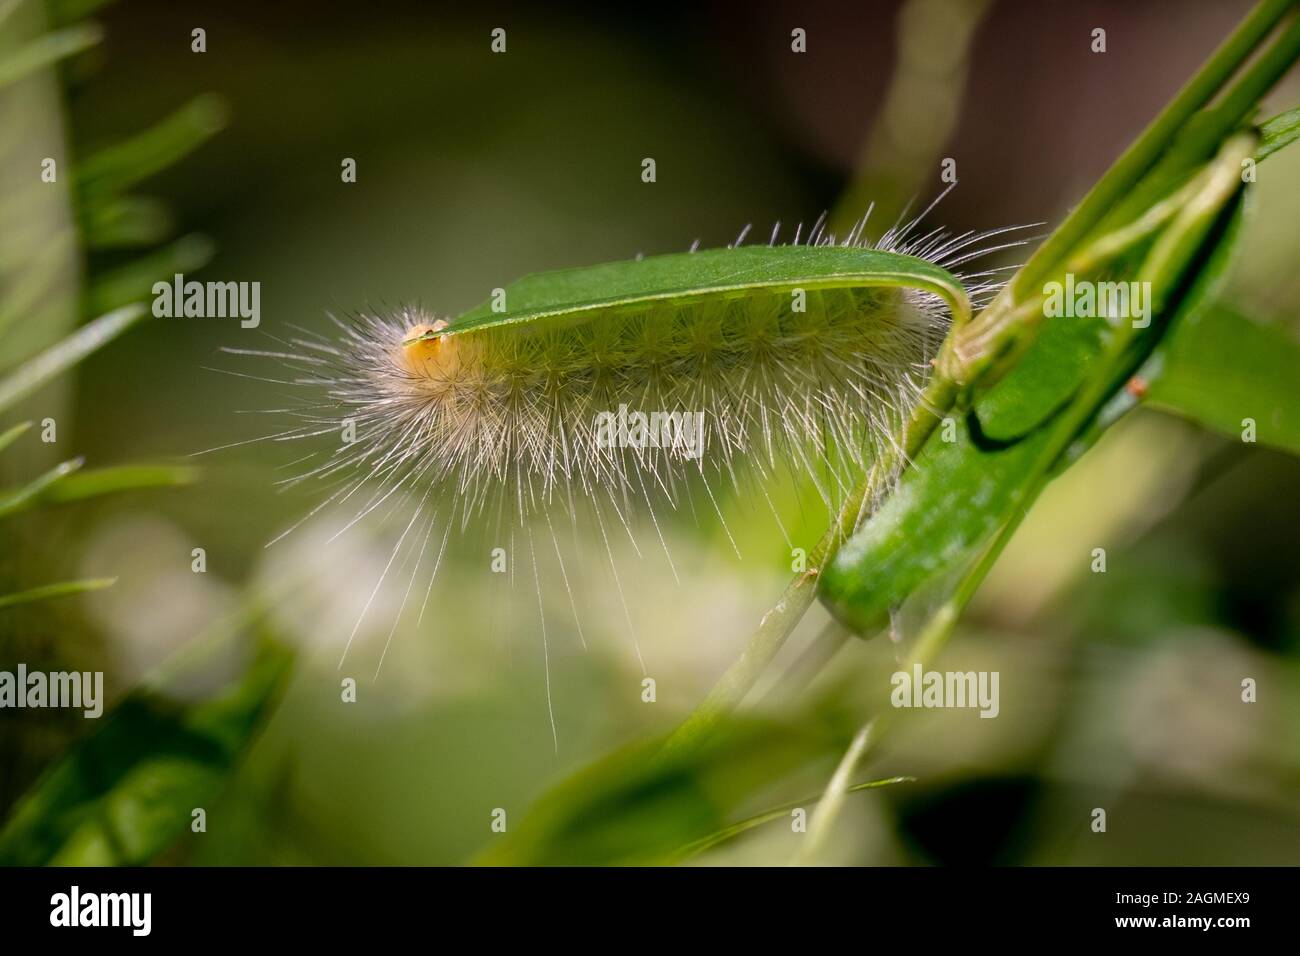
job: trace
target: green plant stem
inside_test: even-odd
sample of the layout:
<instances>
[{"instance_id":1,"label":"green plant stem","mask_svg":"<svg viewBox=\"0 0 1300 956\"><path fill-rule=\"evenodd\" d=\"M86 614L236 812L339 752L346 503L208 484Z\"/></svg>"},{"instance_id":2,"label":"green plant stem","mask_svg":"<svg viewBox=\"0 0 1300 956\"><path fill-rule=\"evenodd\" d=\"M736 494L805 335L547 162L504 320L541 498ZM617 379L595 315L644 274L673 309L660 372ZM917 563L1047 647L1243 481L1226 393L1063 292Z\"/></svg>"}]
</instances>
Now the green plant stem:
<instances>
[{"instance_id":1,"label":"green plant stem","mask_svg":"<svg viewBox=\"0 0 1300 956\"><path fill-rule=\"evenodd\" d=\"M1060 227L1044 242L1008 285L1014 298L1041 283L1083 238L1156 162L1161 154L1194 115L1210 101L1286 15L1296 7L1296 0L1262 0L1177 95L1093 187ZM1273 75L1276 69L1266 64L1262 74ZM1267 84L1249 102L1256 100Z\"/></svg>"},{"instance_id":2,"label":"green plant stem","mask_svg":"<svg viewBox=\"0 0 1300 956\"><path fill-rule=\"evenodd\" d=\"M855 735L841 760L837 766L810 821L807 835L796 858L796 862L805 863L813 859L823 845L831 825L838 815L848 791L849 781L874 737L877 721L873 719L862 726Z\"/></svg>"},{"instance_id":3,"label":"green plant stem","mask_svg":"<svg viewBox=\"0 0 1300 956\"><path fill-rule=\"evenodd\" d=\"M797 625L815 597L818 569L833 557L840 544L852 530L871 489L878 484L882 470L878 463L872 470L870 479L844 503L832 525L809 555L810 568L791 582L776 603L764 615L740 656L723 674L703 700L664 743L664 752L669 753L698 743L746 696Z\"/></svg>"},{"instance_id":4,"label":"green plant stem","mask_svg":"<svg viewBox=\"0 0 1300 956\"><path fill-rule=\"evenodd\" d=\"M682 847L676 858L682 860L698 855L747 831L789 814L792 810L818 804L824 797L824 793L797 801L793 801L760 813ZM916 778L909 776L896 776L888 778L861 782L847 787L845 793L853 793L905 783L915 782Z\"/></svg>"},{"instance_id":5,"label":"green plant stem","mask_svg":"<svg viewBox=\"0 0 1300 956\"><path fill-rule=\"evenodd\" d=\"M995 4L987 0L907 0L896 18L895 49L899 51L888 87L855 166L856 171L828 217L828 229L837 235L849 232L869 208L889 223L926 183L961 117L960 105L968 82L972 46L981 25ZM928 120L919 126L909 120L921 112ZM935 19L942 18L944 30L934 30Z\"/></svg>"},{"instance_id":6,"label":"green plant stem","mask_svg":"<svg viewBox=\"0 0 1300 956\"><path fill-rule=\"evenodd\" d=\"M696 744L744 699L797 625L816 596L816 584L820 569L833 559L840 546L867 515L870 505L879 498L901 470L918 452L958 396L955 383L936 375L909 417L900 446L874 463L865 481L849 495L832 524L808 556L809 569L795 578L763 617L738 660L727 669L702 702L664 743L665 753L686 746Z\"/></svg>"},{"instance_id":7,"label":"green plant stem","mask_svg":"<svg viewBox=\"0 0 1300 956\"><path fill-rule=\"evenodd\" d=\"M1197 178L1198 189L1148 254L1138 274L1150 276L1158 301L1153 302L1153 313L1164 312L1171 292L1220 211L1239 185L1240 159L1251 155L1256 139L1242 134L1225 143L1216 162ZM1023 501L1033 502L1053 475L1052 466L1104 403L1139 332L1129 322L1118 326L1098 369L1071 403L1050 426L1054 433L1035 464L1033 480L1027 485ZM924 671L945 645L961 615L1028 513L1028 507L1017 508L941 605L929 617L901 668L907 673L919 664ZM837 767L809 827L808 836L797 858L800 863L815 860L842 805L846 784L879 743L896 716L896 708L883 706L859 731Z\"/></svg>"},{"instance_id":8,"label":"green plant stem","mask_svg":"<svg viewBox=\"0 0 1300 956\"><path fill-rule=\"evenodd\" d=\"M1111 210L1123 202L1188 124L1213 98L1289 12L1296 8L1297 0L1265 0L1254 9L1172 101L1085 196L1079 205L1039 248L974 322L950 336L940 356L940 370L966 386L975 383L1007 350L1021 328L1021 301L1064 263ZM1212 112L1212 116L1197 129L1187 151L1206 150L1246 117L1260 96L1293 64L1300 51L1300 24L1298 20L1253 65Z\"/></svg>"},{"instance_id":9,"label":"green plant stem","mask_svg":"<svg viewBox=\"0 0 1300 956\"><path fill-rule=\"evenodd\" d=\"M828 620L821 630L790 666L770 688L762 699L765 703L788 699L806 687L853 637L852 632L840 622L833 618Z\"/></svg>"},{"instance_id":10,"label":"green plant stem","mask_svg":"<svg viewBox=\"0 0 1300 956\"><path fill-rule=\"evenodd\" d=\"M815 860L821 851L843 804L844 797L849 791L845 786L868 756L874 751L897 716L896 708L881 706L876 714L861 727L836 769L810 822L807 837L796 857L795 863L806 864ZM924 671L938 655L953 631L962 612L1023 520L1025 512L1020 510L999 532L995 539L945 602L932 613L899 669L909 674L918 663Z\"/></svg>"},{"instance_id":11,"label":"green plant stem","mask_svg":"<svg viewBox=\"0 0 1300 956\"><path fill-rule=\"evenodd\" d=\"M865 484L852 494L810 557L810 569L792 581L776 604L765 615L741 655L665 744L666 751L697 742L744 698L792 632L815 597L818 572L865 517L872 502L920 450L938 422L954 406L961 388L973 382L1005 351L1030 317L1016 299L1056 269L1149 170L1197 112L1203 109L1294 7L1298 0L1263 0L1098 182L1065 221L1031 257L984 312L972 322L955 324L942 345L933 380L906 426L901 451L874 466ZM1300 50L1300 25L1298 21L1251 69L1226 98L1216 114L1216 123L1201 133L1207 138L1215 128L1221 132L1240 121L1240 115L1285 71Z\"/></svg>"}]
</instances>

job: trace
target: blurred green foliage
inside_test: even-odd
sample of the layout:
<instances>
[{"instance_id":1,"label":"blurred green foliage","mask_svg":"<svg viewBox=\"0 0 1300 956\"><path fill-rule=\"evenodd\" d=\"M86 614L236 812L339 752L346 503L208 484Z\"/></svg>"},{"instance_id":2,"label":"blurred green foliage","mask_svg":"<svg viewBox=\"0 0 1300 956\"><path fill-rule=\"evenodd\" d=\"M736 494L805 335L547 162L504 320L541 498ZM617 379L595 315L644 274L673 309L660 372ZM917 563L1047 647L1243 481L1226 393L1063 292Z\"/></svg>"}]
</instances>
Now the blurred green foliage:
<instances>
[{"instance_id":1,"label":"blurred green foliage","mask_svg":"<svg viewBox=\"0 0 1300 956\"><path fill-rule=\"evenodd\" d=\"M631 606L661 698L646 706L622 615L594 559L582 569L583 654L570 627L550 635L560 754L551 752L533 596L482 581L474 549L450 552L429 622L397 629L382 681L361 681L358 705L340 706L337 652L389 551L383 528L324 545L327 534L261 551L267 540L316 501L272 493L287 458L257 444L214 458L202 484L167 495L98 495L189 482L192 473L165 460L267 432L266 422L234 412L281 405L276 386L198 371L233 337L228 328L145 321L78 367L63 437L98 468L68 470L30 496L22 491L55 460L15 468L0 499L50 506L18 516L2 589L18 596L51 581L119 583L74 600L0 609L0 650L67 666L103 665L123 689L203 632L197 623L265 596L275 640L300 646L292 682L274 644L232 669L202 661L192 674L223 674L219 688L128 691L100 728L30 714L0 731L7 861L237 863L661 862L679 860L733 826L781 812L690 859L700 862L785 862L794 850L785 808L818 792L896 654L886 639L838 654L798 707L766 699L707 751L655 760L649 754L731 658L789 570L789 546L743 499L722 502L745 557L734 562L712 516L668 515L665 524L684 581L626 549L639 588ZM828 163L813 124L821 107L842 127L863 93L775 59L769 69L730 70L716 49L682 50L692 20L581 22L515 11L509 56L490 58L480 23L466 12L325 23L239 5L211 15L212 53L190 55L185 12L141 2L101 11L112 49L67 71L71 148L85 163L67 202L87 271L84 283L46 272L84 320L140 298L154 277L211 263L224 277L262 280L270 334L325 326L324 310L417 300L454 314L520 274L730 241L745 222L809 221L833 201L847 170ZM907 722L863 776L920 779L849 796L829 862L1172 863L1291 862L1300 844L1300 760L1293 731L1300 713L1300 569L1293 558L1300 465L1261 446L1295 449L1293 223L1296 149L1263 166L1227 308L1203 312L1199 337L1175 326L1148 398L1229 435L1186 440L1180 423L1142 411L1118 421L1070 471L1069 497L1043 496L1016 540L1038 545L1027 566L1012 545L960 630L951 665L1003 669L1003 719L932 713ZM1135 114L1157 105L1183 77L1178 67L1112 58L1104 64L1048 46L1058 14L996 2L970 48L972 87L953 132L962 148L963 185L938 216L988 227L1027 207L1052 222L1099 171L1083 161L1033 177L979 175L979 156L1003 169L1008 115L1023 116L1024 136L1117 151L1146 118L1083 97L1079 80L1105 68L1131 86ZM1059 67L1010 103L982 88L1014 20L1035 25ZM49 349L71 331L50 301L8 328L25 338L2 363ZM793 543L810 546L826 518L792 491L777 494ZM1112 806L1110 838L1090 839L1081 808ZM662 177L652 192L634 175L643 156L655 155ZM1243 673L1259 679L1260 705L1236 708ZM754 11L752 21L784 40L784 14ZM823 618L817 611L778 665L805 648ZM1193 63L1212 38L1168 38ZM186 833L191 807L209 809L209 833ZM383 617L358 637L364 653L388 634ZM338 184L340 157L358 158L359 182ZM1107 574L1088 574L1090 549L1107 547ZM1246 416L1259 421L1259 446L1237 441ZM207 548L209 573L189 574L193 546ZM21 420L42 418L52 401L37 392ZM509 811L508 833L491 832L495 807ZM39 274L26 259L0 276ZM145 197L132 172L156 172ZM1067 110L1079 126L1063 138L1058 125ZM1223 383L1221 395L1197 386L1209 374ZM263 736L253 734L284 691Z\"/></svg>"}]
</instances>

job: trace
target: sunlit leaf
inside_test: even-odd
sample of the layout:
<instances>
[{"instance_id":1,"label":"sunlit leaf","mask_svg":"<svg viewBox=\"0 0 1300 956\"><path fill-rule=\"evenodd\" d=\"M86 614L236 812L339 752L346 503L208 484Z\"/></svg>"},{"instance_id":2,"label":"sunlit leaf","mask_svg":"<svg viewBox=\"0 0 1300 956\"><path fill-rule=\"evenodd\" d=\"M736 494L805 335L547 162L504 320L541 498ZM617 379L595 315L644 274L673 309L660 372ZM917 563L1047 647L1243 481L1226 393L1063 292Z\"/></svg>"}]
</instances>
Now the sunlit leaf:
<instances>
[{"instance_id":1,"label":"sunlit leaf","mask_svg":"<svg viewBox=\"0 0 1300 956\"><path fill-rule=\"evenodd\" d=\"M1300 455L1300 340L1280 327L1253 322L1225 305L1208 310L1175 330L1151 367L1146 401L1155 406L1172 411L1240 440L1249 421L1254 423L1256 441Z\"/></svg>"},{"instance_id":2,"label":"sunlit leaf","mask_svg":"<svg viewBox=\"0 0 1300 956\"><path fill-rule=\"evenodd\" d=\"M569 320L598 311L663 301L686 305L716 297L735 298L777 290L851 288L917 288L943 298L958 323L968 318L970 308L964 288L952 274L924 260L910 256L853 247L757 246L659 256L528 276L505 288L506 311L495 311L490 301L454 320L450 334L513 323Z\"/></svg>"}]
</instances>

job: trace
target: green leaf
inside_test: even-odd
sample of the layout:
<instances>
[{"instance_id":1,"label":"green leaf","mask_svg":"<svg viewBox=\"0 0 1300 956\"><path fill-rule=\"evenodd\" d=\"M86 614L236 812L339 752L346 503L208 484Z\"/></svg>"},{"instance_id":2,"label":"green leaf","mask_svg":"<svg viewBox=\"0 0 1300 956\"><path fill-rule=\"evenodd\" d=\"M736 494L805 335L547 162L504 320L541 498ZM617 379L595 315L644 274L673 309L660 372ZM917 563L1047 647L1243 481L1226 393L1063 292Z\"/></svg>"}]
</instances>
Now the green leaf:
<instances>
[{"instance_id":1,"label":"green leaf","mask_svg":"<svg viewBox=\"0 0 1300 956\"><path fill-rule=\"evenodd\" d=\"M1064 318L1047 321L1016 365L992 388L978 397L974 406L985 437L994 442L1008 442L1024 436L1044 422L1070 400L1086 377L1102 351L1107 337L1108 322L1097 318Z\"/></svg>"},{"instance_id":2,"label":"green leaf","mask_svg":"<svg viewBox=\"0 0 1300 956\"><path fill-rule=\"evenodd\" d=\"M129 328L147 314L143 305L131 304L100 316L45 351L26 361L6 378L0 380L0 411L6 409L56 376L72 367L84 358Z\"/></svg>"},{"instance_id":3,"label":"green leaf","mask_svg":"<svg viewBox=\"0 0 1300 956\"><path fill-rule=\"evenodd\" d=\"M72 23L83 19L103 7L115 1L113 0L49 0L46 6L53 22L60 24Z\"/></svg>"},{"instance_id":4,"label":"green leaf","mask_svg":"<svg viewBox=\"0 0 1300 956\"><path fill-rule=\"evenodd\" d=\"M1047 320L1016 364L990 389L976 398L975 405L984 435L992 441L1011 441L1028 433L1066 403L1086 379L1089 370L1103 350L1107 339L1107 320L1096 317ZM1160 196L1165 205L1181 201L1176 188L1187 186L1186 155L1179 152L1179 142L1142 184L1148 196ZM1107 273L1077 275L1073 279L1099 282L1143 278L1115 271L1116 262ZM1203 288L1202 299L1216 291L1226 272L1228 259L1218 259L1214 277L1216 285ZM1131 262L1136 252L1149 246L1152 236L1144 236L1120 258ZM1070 300L1070 277L1065 275L1058 277L1064 301ZM1192 124L1193 132L1210 118L1202 113ZM1143 212L1130 207L1129 214L1140 220ZM1235 248L1235 236L1227 239L1229 249ZM1176 166L1177 172L1170 172L1166 166ZM1262 158L1261 150L1256 148L1256 158Z\"/></svg>"},{"instance_id":5,"label":"green leaf","mask_svg":"<svg viewBox=\"0 0 1300 956\"><path fill-rule=\"evenodd\" d=\"M1102 352L1087 367L1086 384L1066 407L1054 413L1023 438L1009 442L994 442L984 434L978 406L955 427L955 441L944 442L942 434L933 435L894 493L870 520L846 542L818 580L823 601L841 622L865 637L876 633L887 622L889 612L932 581L969 565L996 533L1026 511L1061 462L1075 459L1099 435L1098 417L1112 417L1112 397L1155 348L1167 330L1199 315L1222 283L1239 234L1243 207L1239 182L1225 210L1203 203L1190 206L1185 231L1169 230L1161 236L1136 274L1152 276L1153 321L1146 329L1105 325ZM1059 357L1049 350L1031 350L1021 360L1048 363L1044 373L1011 379L1011 401L1034 405L1057 394L1050 382L1051 361ZM1009 391L1008 378L995 387Z\"/></svg>"},{"instance_id":6,"label":"green leaf","mask_svg":"<svg viewBox=\"0 0 1300 956\"><path fill-rule=\"evenodd\" d=\"M1300 455L1300 340L1281 328L1254 322L1222 304L1178 326L1144 375L1150 383L1144 400L1157 407L1171 411L1240 440L1246 418L1255 421L1257 441Z\"/></svg>"},{"instance_id":7,"label":"green leaf","mask_svg":"<svg viewBox=\"0 0 1300 956\"><path fill-rule=\"evenodd\" d=\"M172 217L166 205L154 199L132 196L114 197L81 209L81 226L83 239L88 247L97 249L146 246L163 241L172 229Z\"/></svg>"},{"instance_id":8,"label":"green leaf","mask_svg":"<svg viewBox=\"0 0 1300 956\"><path fill-rule=\"evenodd\" d=\"M621 307L633 308L655 302L688 302L715 297L740 297L756 291L805 290L869 287L922 289L945 300L956 322L965 322L971 310L964 289L954 275L926 261L909 256L852 247L756 246L667 255L526 276L506 288L506 311L495 312L490 301L457 318L446 335L513 323L580 318L586 313Z\"/></svg>"},{"instance_id":9,"label":"green leaf","mask_svg":"<svg viewBox=\"0 0 1300 956\"><path fill-rule=\"evenodd\" d=\"M1023 439L1004 445L989 445L979 436L977 419L972 412L955 424L955 441L931 440L894 492L867 524L844 544L830 566L822 570L820 584L822 599L840 620L864 637L874 634L887 623L890 610L899 605L926 582L961 565L1009 519L1015 508L1027 508L1040 463L1050 447L1054 436L1049 422Z\"/></svg>"},{"instance_id":10,"label":"green leaf","mask_svg":"<svg viewBox=\"0 0 1300 956\"><path fill-rule=\"evenodd\" d=\"M134 690L24 796L0 834L0 865L144 865L173 844L189 827L193 807L208 807L281 692L288 676L291 654L265 638L247 670L200 701L185 700L154 688Z\"/></svg>"},{"instance_id":11,"label":"green leaf","mask_svg":"<svg viewBox=\"0 0 1300 956\"><path fill-rule=\"evenodd\" d=\"M546 794L476 862L491 865L641 865L669 863L681 857L692 846L732 827L746 799L760 786L770 785L814 759L832 759L847 740L850 726L805 719L796 723L732 718L718 728L705 746L664 751L661 739L634 745L603 758L568 778Z\"/></svg>"},{"instance_id":12,"label":"green leaf","mask_svg":"<svg viewBox=\"0 0 1300 956\"><path fill-rule=\"evenodd\" d=\"M197 97L151 128L123 142L106 147L83 160L76 170L76 180L82 205L97 203L170 166L191 152L224 127L228 111L220 98L210 93Z\"/></svg>"},{"instance_id":13,"label":"green leaf","mask_svg":"<svg viewBox=\"0 0 1300 956\"><path fill-rule=\"evenodd\" d=\"M1261 161L1300 138L1300 107L1279 115L1260 125L1259 130L1261 137L1260 145L1256 152L1255 159Z\"/></svg>"},{"instance_id":14,"label":"green leaf","mask_svg":"<svg viewBox=\"0 0 1300 956\"><path fill-rule=\"evenodd\" d=\"M185 486L197 480L198 469L188 466L161 464L137 464L78 471L48 485L39 492L31 504L62 504L107 494L152 488ZM0 491L0 501L6 494Z\"/></svg>"},{"instance_id":15,"label":"green leaf","mask_svg":"<svg viewBox=\"0 0 1300 956\"><path fill-rule=\"evenodd\" d=\"M0 595L0 609L22 604L37 602L107 588L116 583L117 578L94 578L43 585L24 591Z\"/></svg>"},{"instance_id":16,"label":"green leaf","mask_svg":"<svg viewBox=\"0 0 1300 956\"><path fill-rule=\"evenodd\" d=\"M148 297L155 282L161 279L170 280L177 273L188 273L198 270L210 260L213 250L212 242L202 235L192 234L180 238L166 246L139 257L129 263L114 270L102 272L86 292L86 309L92 313L99 313L125 306Z\"/></svg>"},{"instance_id":17,"label":"green leaf","mask_svg":"<svg viewBox=\"0 0 1300 956\"><path fill-rule=\"evenodd\" d=\"M82 471L83 460L79 458L64 462L27 484L16 488L0 489L0 518L43 505L68 503L112 493L141 489L187 485L196 480L199 470L191 466L164 464L142 464L118 466ZM0 452L30 428L31 422L23 422L0 434Z\"/></svg>"}]
</instances>

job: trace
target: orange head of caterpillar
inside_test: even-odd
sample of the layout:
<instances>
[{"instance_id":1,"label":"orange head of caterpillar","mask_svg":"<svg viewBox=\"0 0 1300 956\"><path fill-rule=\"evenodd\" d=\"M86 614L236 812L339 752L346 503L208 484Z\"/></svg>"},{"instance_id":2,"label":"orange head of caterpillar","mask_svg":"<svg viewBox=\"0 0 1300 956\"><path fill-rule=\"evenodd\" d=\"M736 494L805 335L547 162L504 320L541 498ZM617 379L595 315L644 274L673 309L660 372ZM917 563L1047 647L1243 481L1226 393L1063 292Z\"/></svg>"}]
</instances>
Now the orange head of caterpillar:
<instances>
[{"instance_id":1,"label":"orange head of caterpillar","mask_svg":"<svg viewBox=\"0 0 1300 956\"><path fill-rule=\"evenodd\" d=\"M433 322L419 322L406 330L400 344L402 364L415 375L431 378L439 378L451 375L458 366L458 344L451 337L439 334L450 325L447 321L439 319Z\"/></svg>"}]
</instances>

